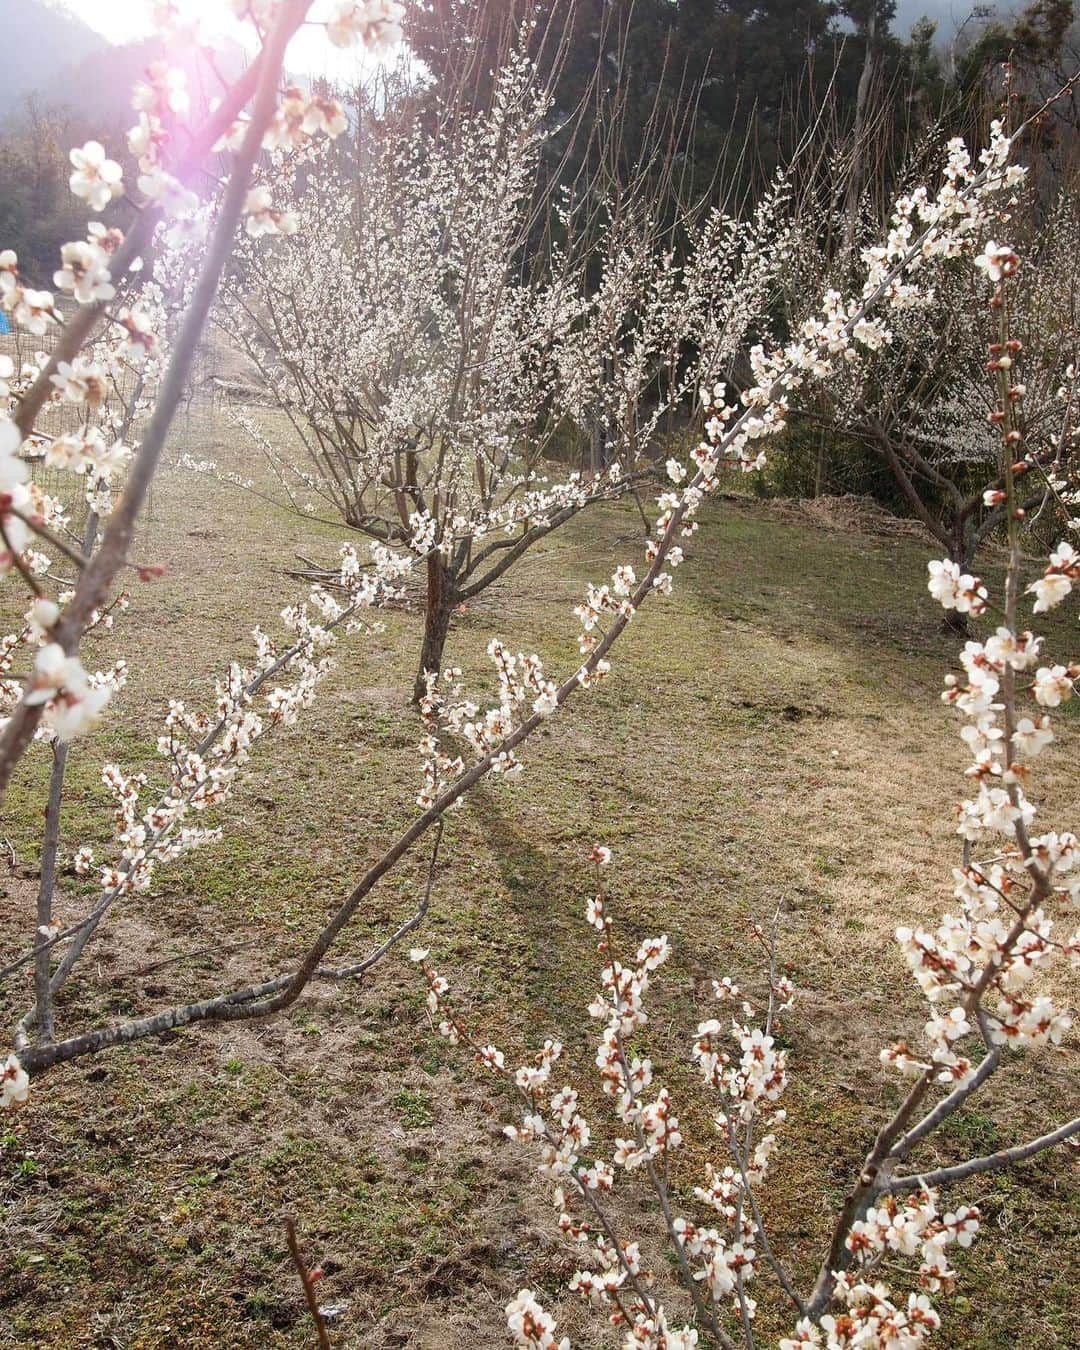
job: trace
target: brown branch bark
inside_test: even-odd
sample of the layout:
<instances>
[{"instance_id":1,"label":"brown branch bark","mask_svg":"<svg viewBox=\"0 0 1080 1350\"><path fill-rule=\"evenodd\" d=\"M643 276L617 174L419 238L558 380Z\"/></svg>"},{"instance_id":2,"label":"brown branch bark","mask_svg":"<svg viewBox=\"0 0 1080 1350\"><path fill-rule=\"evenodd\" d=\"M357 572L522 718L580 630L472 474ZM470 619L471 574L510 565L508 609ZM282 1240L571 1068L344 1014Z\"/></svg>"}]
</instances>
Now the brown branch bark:
<instances>
[{"instance_id":1,"label":"brown branch bark","mask_svg":"<svg viewBox=\"0 0 1080 1350\"><path fill-rule=\"evenodd\" d=\"M331 1350L331 1343L324 1318L320 1308L312 1274L307 1267L300 1250L294 1221L291 1216L285 1219L287 1242L290 1256L299 1278L305 1297L310 1315L315 1327L320 1350Z\"/></svg>"},{"instance_id":2,"label":"brown branch bark","mask_svg":"<svg viewBox=\"0 0 1080 1350\"><path fill-rule=\"evenodd\" d=\"M934 1187L960 1180L985 1171L997 1170L1017 1163L1067 1141L1080 1133L1080 1116L1067 1122L1056 1129L1024 1144L1000 1150L992 1154L971 1159L963 1163L926 1172L894 1176L879 1188L879 1192L893 1192L918 1187Z\"/></svg>"}]
</instances>

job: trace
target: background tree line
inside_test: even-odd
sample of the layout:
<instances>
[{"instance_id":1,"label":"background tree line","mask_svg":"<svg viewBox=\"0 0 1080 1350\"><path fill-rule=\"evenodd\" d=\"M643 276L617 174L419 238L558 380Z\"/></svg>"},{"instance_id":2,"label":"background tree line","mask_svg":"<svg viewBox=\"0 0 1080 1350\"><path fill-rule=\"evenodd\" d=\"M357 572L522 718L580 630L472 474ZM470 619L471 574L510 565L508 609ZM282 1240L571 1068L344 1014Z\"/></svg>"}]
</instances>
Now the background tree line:
<instances>
[{"instance_id":1,"label":"background tree line","mask_svg":"<svg viewBox=\"0 0 1080 1350\"><path fill-rule=\"evenodd\" d=\"M405 31L417 61L411 74L387 73L376 96L350 103L357 134L339 142L343 172L374 136L391 105L434 123L446 102L487 110L503 58L529 24L528 46L554 99L550 117L562 133L547 139L545 197L551 203L563 189L574 209L603 182L640 182L644 166L654 163L665 182L654 185L650 200L676 232L690 202L749 212L772 186L778 168L791 165L802 217L821 221L814 239L814 270L844 271L842 257L875 231L904 177L952 133L976 143L992 110L1000 106L1002 63L1011 59L1018 117L1060 84L1080 53L1073 0L1036 0L1016 17L991 19L979 10L944 44L931 21L917 23L906 38L896 33L894 0L544 0L410 0ZM126 162L121 107L98 106L77 76L89 37L65 49L71 77L52 81L50 93L18 91L0 143L0 224L31 278L48 288L60 242L82 232L85 212L68 190L66 146L111 126L110 149ZM874 438L852 439L846 421L794 421L758 490L800 497L851 491L870 495L891 509L911 513L911 492ZM1041 134L1038 174L1050 202L1071 166L1080 111L1074 94L1057 106ZM151 42L106 49L122 90L161 52ZM527 266L542 266L555 214L538 210ZM207 102L215 80L196 60L187 73L195 111ZM596 467L611 436L598 417L591 448L566 447ZM933 481L922 485L931 513L948 510ZM664 423L668 438L681 434L675 412L693 417L693 409L671 407ZM33 11L55 29L58 14L32 3L19 22ZM666 397L658 383L653 401Z\"/></svg>"}]
</instances>

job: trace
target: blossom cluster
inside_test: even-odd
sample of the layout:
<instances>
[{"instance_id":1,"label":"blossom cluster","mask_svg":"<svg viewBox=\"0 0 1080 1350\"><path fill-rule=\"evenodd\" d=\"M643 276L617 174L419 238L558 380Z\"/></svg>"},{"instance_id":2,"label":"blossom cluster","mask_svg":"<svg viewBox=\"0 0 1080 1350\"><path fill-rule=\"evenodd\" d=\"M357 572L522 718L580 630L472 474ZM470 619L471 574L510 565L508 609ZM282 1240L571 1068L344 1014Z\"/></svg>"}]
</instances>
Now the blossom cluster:
<instances>
[{"instance_id":1,"label":"blossom cluster","mask_svg":"<svg viewBox=\"0 0 1080 1350\"><path fill-rule=\"evenodd\" d=\"M419 710L428 730L420 744L424 785L416 800L422 808L429 809L444 789L463 772L464 762L459 755L448 755L443 748L444 737L459 737L466 742L478 760L492 755L491 772L510 781L520 775L523 766L512 749L501 746L529 715L549 716L558 709L558 687L544 675L543 665L538 655L512 654L497 638L490 641L487 653L497 672L499 703L485 710L464 695L460 669L448 668L440 678L438 672L429 672Z\"/></svg>"},{"instance_id":2,"label":"blossom cluster","mask_svg":"<svg viewBox=\"0 0 1080 1350\"><path fill-rule=\"evenodd\" d=\"M280 615L288 639L282 647L259 628L254 629L255 659L249 666L234 662L215 684L213 705L206 711L191 711L180 700L172 699L156 748L168 770L168 783L152 808L140 811L139 798L148 781L144 773L126 777L116 765L106 765L101 776L116 800L116 840L121 845L119 860L101 869L101 892L113 899L126 892L146 890L156 865L219 836L219 831L184 826L188 816L220 803L230 793L256 742L273 728L294 726L301 712L312 704L318 686L334 666L328 651L336 641L335 630L358 631L365 625L360 614L396 593L402 570L401 560L387 551L379 551L370 570L362 572L356 551L347 545L342 551L340 578L345 597L339 599L322 588L313 588L307 604L288 606Z\"/></svg>"},{"instance_id":3,"label":"blossom cluster","mask_svg":"<svg viewBox=\"0 0 1080 1350\"><path fill-rule=\"evenodd\" d=\"M625 1331L624 1346L676 1349L698 1345L697 1329L672 1325L656 1293L654 1276L644 1267L640 1241L621 1239L606 1200L621 1175L640 1171L663 1198L670 1242L709 1310L730 1299L737 1314L753 1317L754 1301L745 1290L760 1262L748 1192L764 1181L777 1140L771 1128L754 1142L750 1122L781 1124L785 1114L776 1104L786 1084L785 1056L772 1034L779 1010L790 1006L795 992L785 976L775 977L765 1028L710 1019L699 1025L693 1052L706 1083L717 1095L721 1107L713 1117L731 1161L721 1167L710 1164L693 1195L714 1217L706 1224L670 1211L666 1177L683 1136L669 1089L655 1083L652 1060L632 1050L649 1018L644 1005L652 976L670 956L670 943L665 936L641 940L630 963L621 962L603 888L586 906L586 922L599 933L600 987L587 1012L603 1025L594 1060L602 1092L611 1102L615 1132L604 1149L583 1109L578 1090L568 1084L554 1090L552 1076L564 1053L560 1042L548 1040L530 1063L509 1070L503 1051L475 1039L450 1002L448 982L427 963L428 951L418 948L409 955L422 967L428 989L428 1009L450 1043L468 1042L482 1066L513 1083L522 1101L521 1123L505 1127L507 1137L533 1144L539 1151L538 1173L551 1185L559 1230L579 1248L581 1262L567 1286ZM529 1290L522 1290L507 1309L509 1329L519 1345L555 1345L556 1326ZM726 979L714 987L721 1004L739 997L740 990ZM591 856L598 869L609 865L611 850L597 845ZM723 1046L729 1035L740 1050L734 1058ZM743 1016L752 1015L753 1007L744 1001Z\"/></svg>"},{"instance_id":4,"label":"blossom cluster","mask_svg":"<svg viewBox=\"0 0 1080 1350\"><path fill-rule=\"evenodd\" d=\"M907 962L932 1010L925 1032L930 1054L922 1059L902 1043L882 1055L910 1076L933 1072L941 1082L969 1082L976 1068L969 1057L958 1052L958 1043L981 1032L993 1043L1019 1047L1059 1042L1071 1023L1069 1011L1055 1007L1048 995L1028 992L1032 979L1061 953L1045 903L1052 901L1073 906L1080 897L1080 843L1068 832L1031 833L1037 810L1026 792L1035 758L1054 740L1049 711L1073 696L1080 664L1039 665L1042 637L1002 625L984 641L968 640L960 656L964 675L948 675L943 699L966 717L961 735L973 758L965 773L979 786L977 794L959 804L957 833L987 859L968 863L954 873L957 913L946 918L936 931L901 929L897 935ZM994 990L999 999L980 1029L971 999ZM1035 706L1025 716L1013 711L1012 699L1027 693ZM1060 562L1071 556L1067 544L1054 552Z\"/></svg>"},{"instance_id":5,"label":"blossom cluster","mask_svg":"<svg viewBox=\"0 0 1080 1350\"><path fill-rule=\"evenodd\" d=\"M889 314L890 341L878 351L850 352L824 388L816 388L795 409L850 433L882 458L929 532L947 546L961 574L969 573L977 549L1004 532L1004 485L1001 479L1000 409L987 414L986 381L988 370L984 311L973 300L971 269L937 264L924 269L911 304ZM1028 470L1020 506L1049 530L1077 529L1075 507L1080 498L1075 352L1080 335L1080 316L1073 301L1080 272L1080 216L1075 195L1063 181L1046 194L1004 192L979 229L991 237L976 258L976 297L985 284L1009 283L1009 348L988 354L1008 369L1024 349L1024 379L1012 381L1011 398L1022 407ZM787 285L789 325L802 321L808 299L829 284L842 288L850 282L853 260L849 248L836 249L831 241L848 240L857 223L845 209L837 208L836 228L823 230L815 217L800 234L798 260ZM1000 241L1004 235L1026 239L1022 268L1016 249ZM876 212L867 199L861 217L876 232ZM841 456L836 465L838 479L845 482L848 468Z\"/></svg>"},{"instance_id":6,"label":"blossom cluster","mask_svg":"<svg viewBox=\"0 0 1080 1350\"><path fill-rule=\"evenodd\" d=\"M85 562L67 541L76 539L69 518L76 486L89 509L92 526L112 513L115 495L137 446L127 435L135 419L145 410L156 386L163 353L153 333L163 310L159 288L146 286L137 306L120 309L116 320L70 362L60 361L50 379L55 399L79 405L84 421L78 430L53 435L37 430L24 440L12 417L0 413L0 528L0 575L20 574L34 597L23 627L4 636L0 650L0 726L25 692L27 705L45 707L37 738L71 739L90 730L123 680L124 662L110 672L87 673L78 654L67 654L52 637L63 607L75 593L69 565ZM47 358L42 354L18 371L8 370L0 398L4 403L18 399L41 374ZM73 492L52 497L30 478L34 462L61 473L61 487L69 474ZM99 611L92 613L86 630L111 627L116 613L128 607L128 592L121 590ZM20 680L15 674L16 658L26 649L28 670ZM91 226L88 248L99 249L102 236ZM157 573L152 566L139 569L144 578Z\"/></svg>"},{"instance_id":7,"label":"blossom cluster","mask_svg":"<svg viewBox=\"0 0 1080 1350\"><path fill-rule=\"evenodd\" d=\"M356 550L347 544L341 551L338 597L319 587L313 588L306 604L290 606L280 614L287 638L284 644L275 643L260 627L254 630L255 659L247 666L234 661L215 684L213 705L205 710L190 710L181 700L171 699L156 748L166 775L150 806L143 801L151 778L146 772L128 774L111 762L103 767L102 780L114 800L113 858L98 868L99 893L87 917L65 928L57 921L39 935L52 945L66 943L61 968L66 974L101 921L120 898L149 890L158 866L220 838L220 828L189 823L228 797L255 746L270 730L293 726L333 666L330 652L340 632L378 631L365 614L397 595L410 561L383 549L373 549L370 567L363 568ZM40 649L52 684L39 695L61 703L76 678L71 669L79 664L54 645ZM74 852L73 867L78 875L88 875L95 866L94 850L85 844ZM20 1095L10 1097L15 1103L25 1100L21 1067L16 1058L8 1063ZM63 710L52 714L56 736L63 736ZM98 683L84 697L84 703L103 687ZM114 681L122 681L125 671L115 671Z\"/></svg>"},{"instance_id":8,"label":"blossom cluster","mask_svg":"<svg viewBox=\"0 0 1080 1350\"><path fill-rule=\"evenodd\" d=\"M591 651L600 644L592 631L603 609L619 610L628 618L650 591L671 592L672 575L657 566L661 560L675 567L683 556L674 538L693 536L702 504L719 486L722 469L755 470L765 465L764 443L784 428L791 409L791 396L805 385L821 384L864 352L875 352L890 342L891 333L884 320L872 312L878 308L902 312L921 301L920 275L936 262L973 252L996 199L1023 181L1024 169L1008 163L1012 142L997 121L976 166L961 139L949 142L942 185L935 196L923 187L898 200L886 242L863 250L865 274L857 292L845 298L838 290L827 290L818 313L806 317L798 335L771 350L760 344L750 350L752 379L733 403L724 380L703 382L699 393L706 415L705 438L690 455L692 469L673 458L666 467L674 488L658 497L659 513L645 554L651 573L629 596L615 597L604 587L590 586L584 604L576 611L583 627L582 651ZM978 612L983 600L976 589L967 594L970 579L948 564L939 584L961 612Z\"/></svg>"},{"instance_id":9,"label":"blossom cluster","mask_svg":"<svg viewBox=\"0 0 1080 1350\"><path fill-rule=\"evenodd\" d=\"M818 1326L807 1319L800 1319L793 1336L780 1339L780 1350L798 1350L804 1346L823 1346L830 1350L853 1350L857 1347L921 1346L940 1325L940 1318L927 1295L913 1292L897 1303L888 1287L879 1282L873 1283L843 1274L837 1278L836 1297L844 1306L843 1313L823 1315Z\"/></svg>"},{"instance_id":10,"label":"blossom cluster","mask_svg":"<svg viewBox=\"0 0 1080 1350\"><path fill-rule=\"evenodd\" d=\"M50 637L68 593L61 591L57 602L39 594L24 615L22 626L0 638L0 730L19 700L43 707L43 718L36 733L36 739L68 741L84 734L97 723L110 699L127 682L128 666L122 658L106 670L86 672L78 655L69 655ZM122 592L106 609L93 613L89 628L111 628L115 613L127 608L127 594ZM31 484L26 489L26 498L39 519L57 520L59 514L47 500L40 508L33 505L43 497ZM25 648L34 653L29 671L22 679L15 674L16 658ZM28 551L29 565L36 571L46 572L50 562L46 555ZM9 537L21 520L6 523L4 531Z\"/></svg>"},{"instance_id":11,"label":"blossom cluster","mask_svg":"<svg viewBox=\"0 0 1080 1350\"><path fill-rule=\"evenodd\" d=\"M359 44L375 54L391 51L403 41L401 23L405 8L395 0L335 0L333 11L327 23L327 31L330 42L340 48L349 48Z\"/></svg>"}]
</instances>

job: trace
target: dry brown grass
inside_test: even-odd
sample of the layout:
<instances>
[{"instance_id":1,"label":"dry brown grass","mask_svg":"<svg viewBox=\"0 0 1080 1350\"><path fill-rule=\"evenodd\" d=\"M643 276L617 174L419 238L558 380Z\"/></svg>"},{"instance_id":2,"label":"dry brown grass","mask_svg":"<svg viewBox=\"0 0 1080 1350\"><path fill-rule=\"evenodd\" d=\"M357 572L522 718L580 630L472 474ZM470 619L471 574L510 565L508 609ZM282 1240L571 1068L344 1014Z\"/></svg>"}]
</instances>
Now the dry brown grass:
<instances>
[{"instance_id":1,"label":"dry brown grass","mask_svg":"<svg viewBox=\"0 0 1080 1350\"><path fill-rule=\"evenodd\" d=\"M921 1011L890 942L897 922L930 921L945 906L956 849L949 819L964 756L936 692L954 651L922 586L927 549L919 541L826 529L760 505L727 501L708 511L672 600L653 604L634 622L608 686L575 706L532 745L519 787L484 786L451 822L427 942L481 1029L513 1053L551 1033L587 1068L592 961L580 909L591 882L584 855L595 838L614 847L613 900L627 933L667 929L676 951L658 984L649 1041L691 1125L705 1120L686 1054L711 974L754 980L745 926L786 900L783 950L805 992L787 1026L792 1058L791 1124L772 1190L776 1241L804 1277L818 1255L830 1215L895 1088L877 1069L879 1045L918 1027ZM280 1220L293 1212L306 1247L326 1270L324 1301L346 1305L333 1334L342 1347L482 1347L503 1345L502 1304L525 1282L547 1287L576 1346L600 1345L599 1326L556 1290L569 1267L524 1154L500 1136L513 1105L427 1028L415 972L393 959L361 987L317 989L286 1017L261 1025L196 1030L64 1068L36 1085L29 1107L9 1123L1 1157L0 1343L63 1347L292 1347L311 1343ZM217 988L285 962L413 810L417 727L407 707L420 618L394 611L381 638L341 647L340 666L302 727L261 750L223 816L225 842L172 868L99 940L60 1012L70 1028ZM154 726L170 693L196 703L252 622L265 622L299 590L281 571L297 550L329 558L340 535L207 478L170 469L156 487L138 552L168 565L164 581L139 590L114 645L138 656L138 673L99 737L73 754L67 838L104 841L102 759L134 768L151 761ZM1065 1157L964 1188L985 1210L988 1229L962 1264L961 1292L947 1311L943 1346L1043 1349L1074 1344L1070 1287L1076 1260ZM639 554L634 511L610 508L561 533L452 631L449 657L486 681L485 643L496 632L563 671L574 661L572 606L584 582ZM1015 1065L1008 1100L962 1114L929 1158L994 1147L1067 1107L1071 1058L1046 1054ZM25 943L45 764L34 757L11 792L4 829L19 857L0 904L2 951ZM425 866L418 856L378 891L342 949L358 955L411 906ZM251 476L262 471L232 430L194 408L174 446ZM1052 821L1076 802L1077 719L1068 717L1035 795ZM707 1154L707 1137L685 1151L676 1185L687 1191ZM780 1323L769 1300L762 1306L763 1344ZM7 990L8 1021L26 986Z\"/></svg>"}]
</instances>

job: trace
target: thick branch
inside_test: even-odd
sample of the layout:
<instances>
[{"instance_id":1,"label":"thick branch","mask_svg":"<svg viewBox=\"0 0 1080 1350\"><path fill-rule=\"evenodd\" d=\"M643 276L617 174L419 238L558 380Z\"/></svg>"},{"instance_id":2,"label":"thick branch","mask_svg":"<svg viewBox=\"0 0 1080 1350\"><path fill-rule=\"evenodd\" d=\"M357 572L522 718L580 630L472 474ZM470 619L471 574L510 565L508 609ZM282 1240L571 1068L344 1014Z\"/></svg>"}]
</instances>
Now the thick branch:
<instances>
[{"instance_id":1,"label":"thick branch","mask_svg":"<svg viewBox=\"0 0 1080 1350\"><path fill-rule=\"evenodd\" d=\"M1055 1130L1025 1144L1002 1150L955 1165L923 1173L894 1176L877 1188L880 1193L896 1192L917 1187L935 1187L957 1181L978 1173L1000 1169L1017 1163L1066 1141L1080 1133L1080 1116L1059 1127Z\"/></svg>"}]
</instances>

